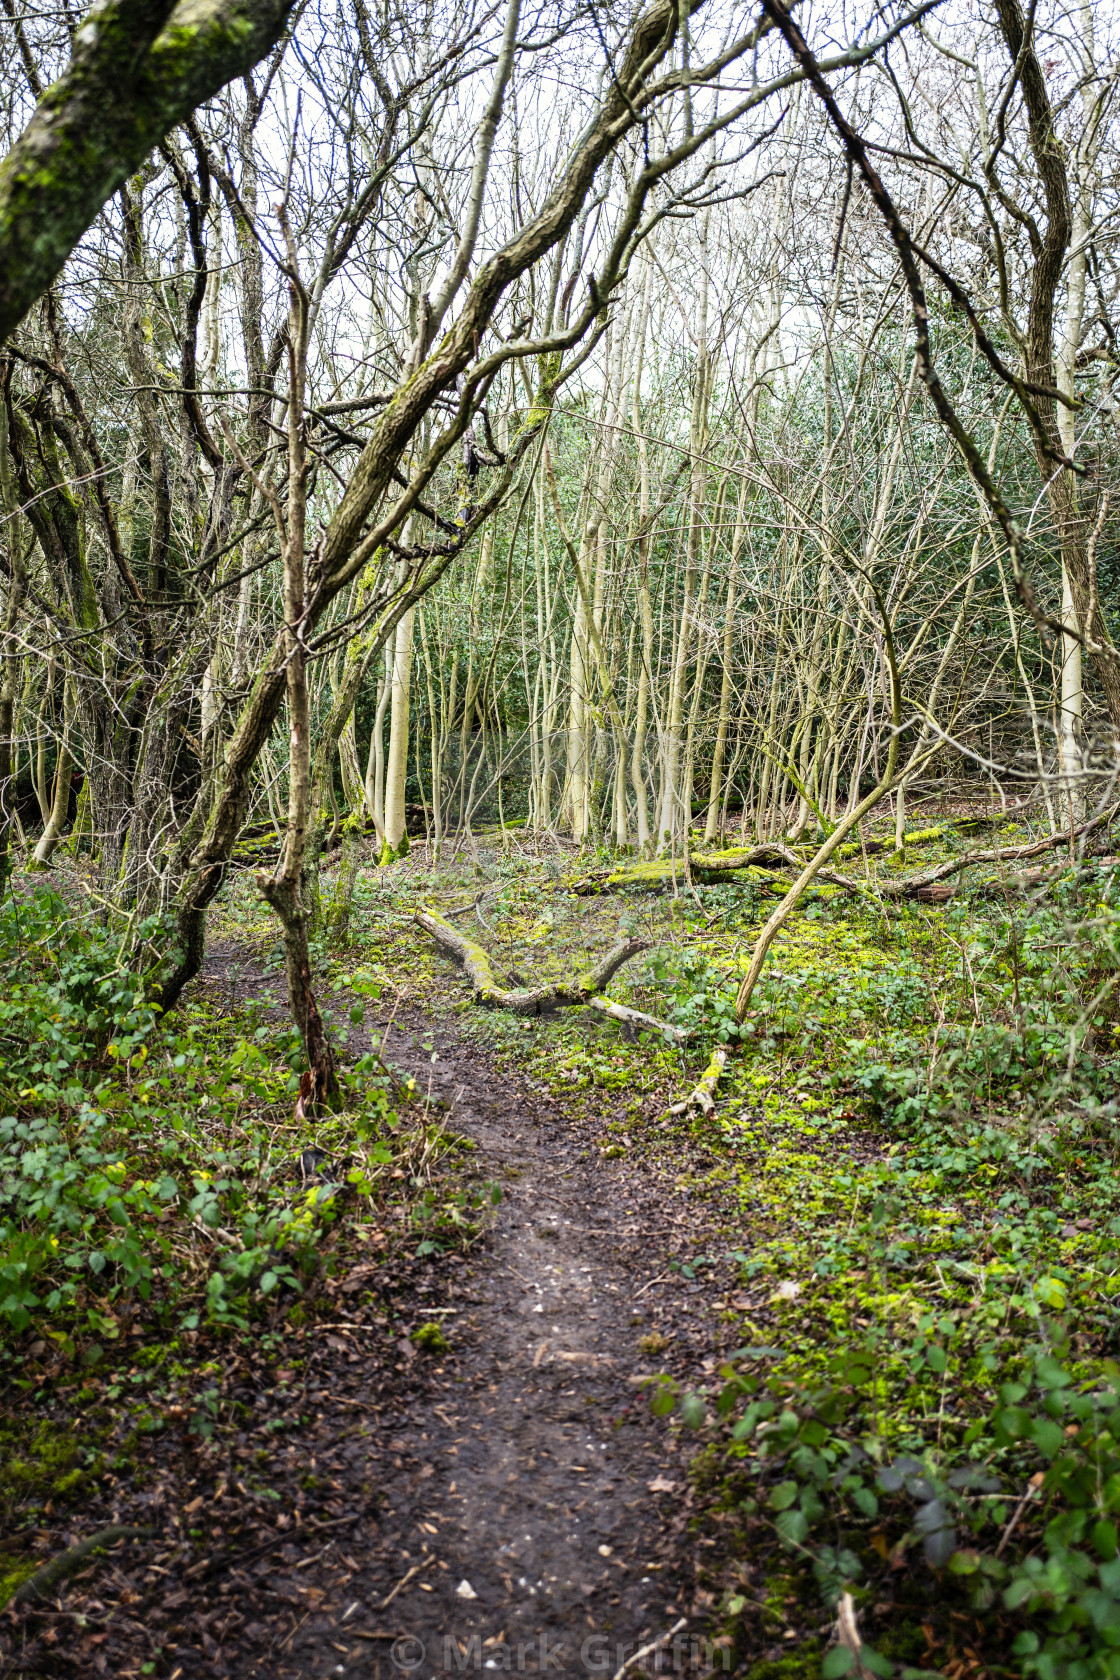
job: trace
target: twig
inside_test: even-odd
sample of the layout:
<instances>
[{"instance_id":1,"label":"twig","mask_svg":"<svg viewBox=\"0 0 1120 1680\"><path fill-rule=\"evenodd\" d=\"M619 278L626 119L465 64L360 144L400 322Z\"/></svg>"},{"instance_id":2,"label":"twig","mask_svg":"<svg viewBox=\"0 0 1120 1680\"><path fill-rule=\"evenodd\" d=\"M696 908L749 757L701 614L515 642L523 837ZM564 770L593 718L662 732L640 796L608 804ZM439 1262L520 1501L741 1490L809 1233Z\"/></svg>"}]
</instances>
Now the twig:
<instances>
[{"instance_id":1,"label":"twig","mask_svg":"<svg viewBox=\"0 0 1120 1680\"><path fill-rule=\"evenodd\" d=\"M874 1677L861 1658L863 1643L859 1632L854 1603L851 1593L846 1591L840 1594L836 1628L839 1645L851 1652L854 1660L853 1667L860 1680L874 1680Z\"/></svg>"},{"instance_id":2,"label":"twig","mask_svg":"<svg viewBox=\"0 0 1120 1680\"><path fill-rule=\"evenodd\" d=\"M1037 1486L1032 1482L1028 1486L1020 1498L1003 1532L994 1554L996 1558L1000 1557L1012 1535L1027 1504L1037 1494Z\"/></svg>"},{"instance_id":3,"label":"twig","mask_svg":"<svg viewBox=\"0 0 1120 1680\"><path fill-rule=\"evenodd\" d=\"M378 1607L378 1611L384 1611L407 1584L416 1576L431 1565L435 1560L433 1556L416 1565L412 1566Z\"/></svg>"},{"instance_id":4,"label":"twig","mask_svg":"<svg viewBox=\"0 0 1120 1680\"><path fill-rule=\"evenodd\" d=\"M613 1677L613 1680L623 1680L626 1670L635 1665L642 1659L656 1652L666 1643L677 1634L684 1630L687 1625L687 1618L681 1617L669 1630L647 1646L640 1649L620 1666Z\"/></svg>"},{"instance_id":5,"label":"twig","mask_svg":"<svg viewBox=\"0 0 1120 1680\"><path fill-rule=\"evenodd\" d=\"M672 1275L668 1270L652 1278L636 1292L632 1298L636 1300L656 1284L667 1279Z\"/></svg>"}]
</instances>

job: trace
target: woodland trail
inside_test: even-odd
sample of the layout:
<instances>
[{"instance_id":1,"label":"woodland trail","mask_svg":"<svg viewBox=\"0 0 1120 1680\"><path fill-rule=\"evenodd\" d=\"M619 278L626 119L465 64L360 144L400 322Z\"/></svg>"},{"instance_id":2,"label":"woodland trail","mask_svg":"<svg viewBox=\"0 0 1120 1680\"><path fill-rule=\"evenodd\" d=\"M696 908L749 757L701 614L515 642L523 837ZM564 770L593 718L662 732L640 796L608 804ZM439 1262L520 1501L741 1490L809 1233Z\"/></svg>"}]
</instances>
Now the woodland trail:
<instances>
[{"instance_id":1,"label":"woodland trail","mask_svg":"<svg viewBox=\"0 0 1120 1680\"><path fill-rule=\"evenodd\" d=\"M412 1392L398 1404L380 1404L365 1466L334 1450L352 1433L357 1400L348 1398L332 1443L327 1391L315 1458L337 1478L359 1474L381 1497L375 1511L318 1554L287 1547L288 1580L311 1608L297 1623L274 1562L269 1567L271 1595L285 1601L255 1632L269 1635L267 1662L225 1671L238 1676L299 1677L326 1674L438 1676L467 1670L613 1675L644 1646L682 1625L661 1661L669 1671L690 1672L700 1661L714 1595L698 1583L698 1561L716 1541L692 1535L687 1445L651 1414L642 1378L666 1368L693 1384L714 1368L713 1321L706 1312L705 1287L665 1270L666 1236L675 1215L696 1223L697 1209L653 1174L598 1157L575 1122L514 1074L496 1072L448 1027L419 1014L383 1024L385 1059L446 1107L448 1128L474 1139L480 1172L502 1183L504 1194L487 1237L427 1312L445 1327L451 1351L436 1363L400 1338ZM352 1340L346 1394L361 1396L362 1347ZM240 990L236 965L217 955L225 979ZM658 1339L655 1359L640 1348L651 1334Z\"/></svg>"}]
</instances>

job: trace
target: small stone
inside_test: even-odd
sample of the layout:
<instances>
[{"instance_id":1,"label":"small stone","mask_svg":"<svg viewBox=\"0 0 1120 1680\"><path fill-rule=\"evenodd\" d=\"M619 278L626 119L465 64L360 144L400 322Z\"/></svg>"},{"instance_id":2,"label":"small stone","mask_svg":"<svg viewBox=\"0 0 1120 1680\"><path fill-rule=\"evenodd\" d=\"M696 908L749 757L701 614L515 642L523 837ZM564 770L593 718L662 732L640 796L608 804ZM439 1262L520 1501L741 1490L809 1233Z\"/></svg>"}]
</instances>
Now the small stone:
<instances>
[{"instance_id":1,"label":"small stone","mask_svg":"<svg viewBox=\"0 0 1120 1680\"><path fill-rule=\"evenodd\" d=\"M462 1599L467 1600L473 1600L477 1598L477 1594L468 1581L464 1579L460 1583L456 1589L456 1595Z\"/></svg>"}]
</instances>

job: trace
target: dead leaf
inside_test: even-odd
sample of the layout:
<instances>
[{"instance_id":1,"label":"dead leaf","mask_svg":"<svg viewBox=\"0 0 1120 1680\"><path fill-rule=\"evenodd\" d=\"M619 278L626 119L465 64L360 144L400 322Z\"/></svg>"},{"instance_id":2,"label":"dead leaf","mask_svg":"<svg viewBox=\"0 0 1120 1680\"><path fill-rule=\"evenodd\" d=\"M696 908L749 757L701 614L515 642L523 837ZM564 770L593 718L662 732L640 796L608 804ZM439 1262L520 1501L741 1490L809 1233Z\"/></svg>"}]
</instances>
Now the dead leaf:
<instances>
[{"instance_id":1,"label":"dead leaf","mask_svg":"<svg viewBox=\"0 0 1120 1680\"><path fill-rule=\"evenodd\" d=\"M676 1482L659 1475L646 1485L651 1493L671 1493L675 1491L677 1486Z\"/></svg>"}]
</instances>

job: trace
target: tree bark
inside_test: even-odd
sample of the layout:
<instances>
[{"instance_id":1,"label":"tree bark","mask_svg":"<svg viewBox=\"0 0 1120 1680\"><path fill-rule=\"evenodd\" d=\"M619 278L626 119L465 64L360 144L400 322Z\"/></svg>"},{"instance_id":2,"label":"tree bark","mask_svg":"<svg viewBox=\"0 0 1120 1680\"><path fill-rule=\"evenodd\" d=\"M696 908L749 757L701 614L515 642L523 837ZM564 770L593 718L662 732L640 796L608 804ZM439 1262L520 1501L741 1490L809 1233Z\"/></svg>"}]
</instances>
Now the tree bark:
<instances>
[{"instance_id":1,"label":"tree bark","mask_svg":"<svg viewBox=\"0 0 1120 1680\"><path fill-rule=\"evenodd\" d=\"M59 274L69 254L107 201L140 166L155 144L232 78L248 71L278 40L294 0L165 0L110 0L90 14L75 36L70 64L58 81L45 91L29 124L0 165L0 341L7 337Z\"/></svg>"}]
</instances>

